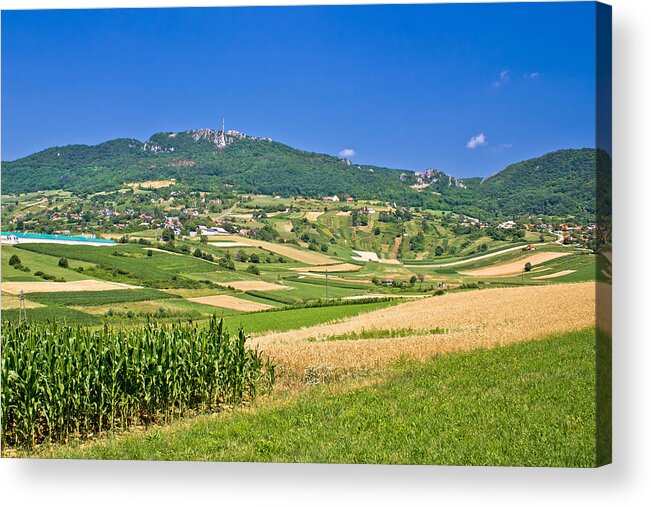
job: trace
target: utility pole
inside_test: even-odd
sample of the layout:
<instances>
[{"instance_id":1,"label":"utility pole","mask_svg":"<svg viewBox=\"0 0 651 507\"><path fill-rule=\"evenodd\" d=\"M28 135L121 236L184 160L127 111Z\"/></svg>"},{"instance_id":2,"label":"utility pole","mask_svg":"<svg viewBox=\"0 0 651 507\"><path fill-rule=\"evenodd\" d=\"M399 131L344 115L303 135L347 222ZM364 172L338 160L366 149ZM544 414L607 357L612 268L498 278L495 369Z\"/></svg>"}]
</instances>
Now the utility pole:
<instances>
[{"instance_id":1,"label":"utility pole","mask_svg":"<svg viewBox=\"0 0 651 507\"><path fill-rule=\"evenodd\" d=\"M21 289L19 293L19 325L23 323L27 323L26 309L25 304L25 295L24 290Z\"/></svg>"}]
</instances>

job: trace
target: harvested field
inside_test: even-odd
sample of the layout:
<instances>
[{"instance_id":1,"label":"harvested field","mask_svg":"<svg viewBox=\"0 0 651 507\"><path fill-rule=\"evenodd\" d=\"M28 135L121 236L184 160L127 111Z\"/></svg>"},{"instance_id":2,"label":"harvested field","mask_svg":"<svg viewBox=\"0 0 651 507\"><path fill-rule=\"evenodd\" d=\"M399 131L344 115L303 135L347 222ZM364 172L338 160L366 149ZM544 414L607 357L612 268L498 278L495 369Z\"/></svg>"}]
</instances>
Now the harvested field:
<instances>
[{"instance_id":1,"label":"harvested field","mask_svg":"<svg viewBox=\"0 0 651 507\"><path fill-rule=\"evenodd\" d=\"M238 247L242 248L243 247L249 247L250 245L241 242L229 241L222 241L218 242L209 242L208 244L215 247L225 248Z\"/></svg>"},{"instance_id":2,"label":"harvested field","mask_svg":"<svg viewBox=\"0 0 651 507\"><path fill-rule=\"evenodd\" d=\"M312 251L304 250L287 245L274 243L236 236L233 236L229 238L253 247L259 247L265 250L270 251L303 263L313 265L320 265L331 264L335 261L331 257ZM225 240L229 236L224 236Z\"/></svg>"},{"instance_id":3,"label":"harvested field","mask_svg":"<svg viewBox=\"0 0 651 507\"><path fill-rule=\"evenodd\" d=\"M185 288L177 289L161 289L162 292L164 292L177 295L183 298L187 299L195 297L216 295L223 294L224 290L217 289L206 287L208 288L189 289Z\"/></svg>"},{"instance_id":4,"label":"harvested field","mask_svg":"<svg viewBox=\"0 0 651 507\"><path fill-rule=\"evenodd\" d=\"M14 295L6 294L2 294L1 299L1 309L4 310L16 309L20 308L20 302L18 297ZM25 299L24 303L26 309L33 308L43 307L45 305L35 302L34 302Z\"/></svg>"},{"instance_id":5,"label":"harvested field","mask_svg":"<svg viewBox=\"0 0 651 507\"><path fill-rule=\"evenodd\" d=\"M490 266L483 268L460 272L461 274L476 277L494 277L511 276L522 272L526 263L529 262L534 266L563 256L570 255L570 253L560 252L540 252L524 256L517 260Z\"/></svg>"},{"instance_id":6,"label":"harvested field","mask_svg":"<svg viewBox=\"0 0 651 507\"><path fill-rule=\"evenodd\" d=\"M272 306L256 302L250 301L227 295L217 295L213 296L206 296L186 299L189 301L207 305L246 312L265 310L273 307Z\"/></svg>"},{"instance_id":7,"label":"harvested field","mask_svg":"<svg viewBox=\"0 0 651 507\"><path fill-rule=\"evenodd\" d=\"M534 277L532 279L540 280L545 279L550 279L559 277L567 275L575 272L577 270L567 269L569 270L565 270L540 276Z\"/></svg>"},{"instance_id":8,"label":"harvested field","mask_svg":"<svg viewBox=\"0 0 651 507\"><path fill-rule=\"evenodd\" d=\"M403 239L403 235L395 238L391 256L393 260L394 259L397 259L398 255L398 252Z\"/></svg>"},{"instance_id":9,"label":"harvested field","mask_svg":"<svg viewBox=\"0 0 651 507\"><path fill-rule=\"evenodd\" d=\"M417 299L421 298L428 297L428 295L411 295L389 294L361 294L363 295L349 296L345 296L340 299L347 300L353 300L376 299L393 299L397 298L408 299Z\"/></svg>"},{"instance_id":10,"label":"harvested field","mask_svg":"<svg viewBox=\"0 0 651 507\"><path fill-rule=\"evenodd\" d=\"M96 280L78 280L80 281L58 282L2 282L2 291L11 294L18 295L22 289L25 293L48 292L97 291L129 289L143 288L141 287L120 283Z\"/></svg>"},{"instance_id":11,"label":"harvested field","mask_svg":"<svg viewBox=\"0 0 651 507\"><path fill-rule=\"evenodd\" d=\"M328 278L330 280L336 280L346 282L353 282L356 284L372 284L372 281L367 279L357 279L353 280L349 278L338 276L333 275L329 275ZM326 274L323 273L305 272L304 271L297 274L302 275L298 277L301 278L305 277L314 278L326 279Z\"/></svg>"},{"instance_id":12,"label":"harvested field","mask_svg":"<svg viewBox=\"0 0 651 507\"><path fill-rule=\"evenodd\" d=\"M325 212L306 212L305 217L306 217L308 221L317 221L318 217L319 217Z\"/></svg>"},{"instance_id":13,"label":"harvested field","mask_svg":"<svg viewBox=\"0 0 651 507\"><path fill-rule=\"evenodd\" d=\"M232 288L243 291L253 290L260 291L265 291L286 290L291 288L286 286L263 281L252 280L246 281L224 282L223 285L232 287Z\"/></svg>"},{"instance_id":14,"label":"harvested field","mask_svg":"<svg viewBox=\"0 0 651 507\"><path fill-rule=\"evenodd\" d=\"M126 185L133 188L142 188L157 189L167 187L175 184L176 180L172 179L168 180L153 180L141 182L137 182L127 183Z\"/></svg>"},{"instance_id":15,"label":"harvested field","mask_svg":"<svg viewBox=\"0 0 651 507\"><path fill-rule=\"evenodd\" d=\"M349 216L353 213L350 211L340 211L335 214L338 216Z\"/></svg>"},{"instance_id":16,"label":"harvested field","mask_svg":"<svg viewBox=\"0 0 651 507\"><path fill-rule=\"evenodd\" d=\"M325 266L306 267L290 268L296 271L307 272L317 272L317 273L326 271L331 272L339 272L358 271L362 267L354 264L346 263L342 263L340 264L336 264Z\"/></svg>"},{"instance_id":17,"label":"harvested field","mask_svg":"<svg viewBox=\"0 0 651 507\"><path fill-rule=\"evenodd\" d=\"M356 260L367 262L375 262L387 264L400 264L399 260L393 259L383 259L379 258L376 252L352 250L357 256L351 259Z\"/></svg>"},{"instance_id":18,"label":"harvested field","mask_svg":"<svg viewBox=\"0 0 651 507\"><path fill-rule=\"evenodd\" d=\"M139 301L135 307L133 303L111 303L103 305L85 306L81 306L73 305L68 308L92 315L99 316L103 316L110 310L117 312L121 312L125 313L129 311L135 311L135 313L153 313L157 311L161 308L170 313L178 313L181 311L169 300L153 300L149 301Z\"/></svg>"},{"instance_id":19,"label":"harvested field","mask_svg":"<svg viewBox=\"0 0 651 507\"><path fill-rule=\"evenodd\" d=\"M338 323L322 325L280 333L272 333L251 339L251 344L262 348L283 364L289 374L300 378L308 371L351 371L379 366L392 362L403 356L424 359L437 354L503 345L531 340L552 334L585 328L595 324L595 282L492 289L448 294L443 296L425 298L357 316ZM411 329L412 335L386 339L342 340L328 340L329 337L380 330L399 330ZM568 318L541 318L541 315L564 315ZM445 334L433 333L434 329L445 329Z\"/></svg>"}]
</instances>

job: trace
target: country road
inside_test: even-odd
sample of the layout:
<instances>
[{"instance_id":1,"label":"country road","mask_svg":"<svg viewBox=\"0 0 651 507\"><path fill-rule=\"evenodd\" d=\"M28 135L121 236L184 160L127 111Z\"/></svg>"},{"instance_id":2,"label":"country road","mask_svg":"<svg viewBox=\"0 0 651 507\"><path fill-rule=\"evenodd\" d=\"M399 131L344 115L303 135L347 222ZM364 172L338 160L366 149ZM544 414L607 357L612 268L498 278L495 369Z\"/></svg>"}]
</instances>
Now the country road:
<instances>
[{"instance_id":1,"label":"country road","mask_svg":"<svg viewBox=\"0 0 651 507\"><path fill-rule=\"evenodd\" d=\"M239 204L240 202L241 201L237 201L235 204L226 210L222 212L215 217L216 220L222 219L226 217L234 211Z\"/></svg>"}]
</instances>

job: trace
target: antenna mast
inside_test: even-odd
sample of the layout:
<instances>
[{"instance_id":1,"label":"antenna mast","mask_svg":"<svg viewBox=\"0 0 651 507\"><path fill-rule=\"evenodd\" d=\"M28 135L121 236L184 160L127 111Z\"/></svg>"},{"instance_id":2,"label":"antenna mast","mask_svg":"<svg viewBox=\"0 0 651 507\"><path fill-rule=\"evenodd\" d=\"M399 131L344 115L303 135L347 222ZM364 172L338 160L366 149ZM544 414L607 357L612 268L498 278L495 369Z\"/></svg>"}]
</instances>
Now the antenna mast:
<instances>
[{"instance_id":1,"label":"antenna mast","mask_svg":"<svg viewBox=\"0 0 651 507\"><path fill-rule=\"evenodd\" d=\"M225 135L225 120L226 119L222 118L222 126L219 143L221 147L225 147L226 146Z\"/></svg>"}]
</instances>

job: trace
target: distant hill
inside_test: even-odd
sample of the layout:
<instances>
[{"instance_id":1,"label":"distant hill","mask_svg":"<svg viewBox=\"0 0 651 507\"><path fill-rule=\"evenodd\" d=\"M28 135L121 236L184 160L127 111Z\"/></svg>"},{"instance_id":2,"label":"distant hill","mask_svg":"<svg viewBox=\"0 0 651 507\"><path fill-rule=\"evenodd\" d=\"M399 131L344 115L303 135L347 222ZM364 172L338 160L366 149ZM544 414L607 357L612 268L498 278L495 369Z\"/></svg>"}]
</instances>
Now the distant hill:
<instances>
[{"instance_id":1,"label":"distant hill","mask_svg":"<svg viewBox=\"0 0 651 507\"><path fill-rule=\"evenodd\" d=\"M458 179L436 170L413 172L352 163L333 156L302 151L271 140L252 137L235 131L221 132L209 128L176 133L157 133L144 143L134 139L115 139L95 146L77 145L50 148L15 161L2 163L2 193L9 194L52 189L62 189L81 194L118 189L126 183L173 178L194 190L221 190L227 184L237 192L316 197L334 195L390 201L403 205L452 210L480 217L514 216L545 211L549 214L587 216L594 213L596 151L592 149L561 150L533 159L513 164L496 174L483 180L479 178Z\"/></svg>"},{"instance_id":2,"label":"distant hill","mask_svg":"<svg viewBox=\"0 0 651 507\"><path fill-rule=\"evenodd\" d=\"M176 133L158 133L144 143L134 139L117 139L94 146L76 145L50 148L13 162L2 162L2 193L18 193L47 189L61 189L84 193L119 189L123 183L174 178L194 189L217 190L225 184L233 185L235 191L304 196L351 195L356 197L403 201L418 204L422 199L400 182L398 172L385 168L371 166L349 165L348 161L332 156L301 151L274 141L249 137L239 133L225 135L226 147L219 146L219 132L206 129Z\"/></svg>"},{"instance_id":3,"label":"distant hill","mask_svg":"<svg viewBox=\"0 0 651 507\"><path fill-rule=\"evenodd\" d=\"M555 215L564 214L570 211L574 214L594 213L596 208L596 165L597 161L596 150L587 148L576 150L570 149L560 150L532 159L510 165L498 173L483 180L479 188L480 194L485 198L482 203L482 208L495 210L508 209L514 214L537 213L545 213Z\"/></svg>"}]
</instances>

